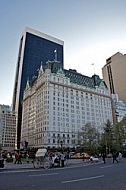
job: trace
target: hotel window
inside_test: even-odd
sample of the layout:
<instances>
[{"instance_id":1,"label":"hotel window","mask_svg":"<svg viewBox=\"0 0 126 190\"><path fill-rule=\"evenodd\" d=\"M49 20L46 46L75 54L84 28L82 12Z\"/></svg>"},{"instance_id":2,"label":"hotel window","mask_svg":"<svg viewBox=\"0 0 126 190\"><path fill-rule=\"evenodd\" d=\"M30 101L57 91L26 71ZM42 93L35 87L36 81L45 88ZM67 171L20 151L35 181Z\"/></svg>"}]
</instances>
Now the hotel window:
<instances>
[{"instance_id":1,"label":"hotel window","mask_svg":"<svg viewBox=\"0 0 126 190\"><path fill-rule=\"evenodd\" d=\"M79 102L76 102L76 105L79 105Z\"/></svg>"},{"instance_id":2,"label":"hotel window","mask_svg":"<svg viewBox=\"0 0 126 190\"><path fill-rule=\"evenodd\" d=\"M82 115L82 119L85 119L85 117L86 116Z\"/></svg>"},{"instance_id":3,"label":"hotel window","mask_svg":"<svg viewBox=\"0 0 126 190\"><path fill-rule=\"evenodd\" d=\"M75 123L75 119L70 120L73 122L71 123Z\"/></svg>"},{"instance_id":4,"label":"hotel window","mask_svg":"<svg viewBox=\"0 0 126 190\"><path fill-rule=\"evenodd\" d=\"M69 127L69 123L66 123L66 127Z\"/></svg>"},{"instance_id":5,"label":"hotel window","mask_svg":"<svg viewBox=\"0 0 126 190\"><path fill-rule=\"evenodd\" d=\"M66 118L66 122L69 122L69 118Z\"/></svg>"},{"instance_id":6,"label":"hotel window","mask_svg":"<svg viewBox=\"0 0 126 190\"><path fill-rule=\"evenodd\" d=\"M73 90L71 90L71 95L73 95Z\"/></svg>"}]
</instances>

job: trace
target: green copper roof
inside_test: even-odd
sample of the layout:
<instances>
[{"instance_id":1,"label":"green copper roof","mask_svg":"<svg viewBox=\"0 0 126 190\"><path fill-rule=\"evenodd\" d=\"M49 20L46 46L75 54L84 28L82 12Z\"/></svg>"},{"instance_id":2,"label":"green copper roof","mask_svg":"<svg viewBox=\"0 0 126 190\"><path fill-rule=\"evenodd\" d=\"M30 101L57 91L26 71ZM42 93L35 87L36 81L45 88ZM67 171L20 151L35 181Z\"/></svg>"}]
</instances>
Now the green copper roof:
<instances>
[{"instance_id":1,"label":"green copper roof","mask_svg":"<svg viewBox=\"0 0 126 190\"><path fill-rule=\"evenodd\" d=\"M64 70L65 74L66 77L70 78L70 82L80 85L92 88L96 87L95 86L94 79L87 76L85 76L81 74L76 72L76 70L70 70L72 69L68 70Z\"/></svg>"},{"instance_id":2,"label":"green copper roof","mask_svg":"<svg viewBox=\"0 0 126 190\"><path fill-rule=\"evenodd\" d=\"M71 83L73 83L83 86L90 88L95 88L96 86L100 87L107 88L106 84L105 83L99 76L94 74L92 77L90 77L83 75L79 73L75 70L71 69L68 70L61 68L60 63L57 61L49 61L47 62L47 66L44 70L47 68L52 70L50 71L53 73L59 74L57 73L62 74L66 75L64 76L68 78L69 78ZM32 79L31 83L31 87L36 80L37 78L35 75Z\"/></svg>"},{"instance_id":3,"label":"green copper roof","mask_svg":"<svg viewBox=\"0 0 126 190\"><path fill-rule=\"evenodd\" d=\"M57 71L57 75L59 73L60 74L64 74L64 72L62 68L61 68Z\"/></svg>"}]
</instances>

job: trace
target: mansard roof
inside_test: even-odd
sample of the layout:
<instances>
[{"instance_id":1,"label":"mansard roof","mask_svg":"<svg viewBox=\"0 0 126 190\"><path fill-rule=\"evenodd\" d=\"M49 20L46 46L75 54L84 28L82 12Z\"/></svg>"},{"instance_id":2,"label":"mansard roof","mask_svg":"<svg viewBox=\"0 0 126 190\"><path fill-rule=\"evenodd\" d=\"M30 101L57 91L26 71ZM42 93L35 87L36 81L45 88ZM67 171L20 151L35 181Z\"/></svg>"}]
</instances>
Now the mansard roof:
<instances>
[{"instance_id":1,"label":"mansard roof","mask_svg":"<svg viewBox=\"0 0 126 190\"><path fill-rule=\"evenodd\" d=\"M65 76L69 78L70 78L70 82L75 83L79 85L86 86L87 87L94 88L94 81L92 80L93 79L87 76L82 75L82 74L76 72L78 71L70 69L68 70L64 70Z\"/></svg>"},{"instance_id":2,"label":"mansard roof","mask_svg":"<svg viewBox=\"0 0 126 190\"><path fill-rule=\"evenodd\" d=\"M96 86L104 88L108 88L107 87L105 83L99 76L95 74L91 77L86 76L81 74L82 73L78 73L76 70L70 69L68 70L61 68L60 62L53 60L55 61L49 61L46 63L47 65L44 69L45 70L46 68L51 69L51 72L57 74L64 74L65 77L69 78L71 83L73 83L83 86L90 88L95 88ZM32 86L35 82L37 78L38 77L34 76L31 81L30 86ZM43 69L41 70L44 72Z\"/></svg>"}]
</instances>

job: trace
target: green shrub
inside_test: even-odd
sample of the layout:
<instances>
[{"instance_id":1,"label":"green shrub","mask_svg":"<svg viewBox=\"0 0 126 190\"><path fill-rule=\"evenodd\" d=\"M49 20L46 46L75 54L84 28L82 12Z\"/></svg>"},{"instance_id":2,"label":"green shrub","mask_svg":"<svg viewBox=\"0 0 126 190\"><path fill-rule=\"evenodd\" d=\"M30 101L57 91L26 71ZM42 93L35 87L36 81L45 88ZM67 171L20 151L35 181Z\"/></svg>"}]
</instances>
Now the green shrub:
<instances>
[{"instance_id":1,"label":"green shrub","mask_svg":"<svg viewBox=\"0 0 126 190\"><path fill-rule=\"evenodd\" d=\"M6 158L6 162L13 162L13 158L12 157L8 158L10 157Z\"/></svg>"}]
</instances>

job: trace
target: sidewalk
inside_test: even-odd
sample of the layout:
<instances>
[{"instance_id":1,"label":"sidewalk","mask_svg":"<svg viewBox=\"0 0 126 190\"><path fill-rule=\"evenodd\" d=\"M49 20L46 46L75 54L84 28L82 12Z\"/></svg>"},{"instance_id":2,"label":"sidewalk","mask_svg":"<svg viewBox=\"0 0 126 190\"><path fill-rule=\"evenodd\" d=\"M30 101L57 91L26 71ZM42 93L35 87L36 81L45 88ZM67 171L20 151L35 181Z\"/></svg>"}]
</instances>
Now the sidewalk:
<instances>
[{"instance_id":1,"label":"sidewalk","mask_svg":"<svg viewBox=\"0 0 126 190\"><path fill-rule=\"evenodd\" d=\"M29 163L25 162L21 164L7 163L5 160L4 164L4 168L3 169L1 168L3 170L15 170L30 169L34 169L33 164L34 163ZM66 166L74 165L90 163L89 161L84 161L81 159L71 159L69 160L67 165L65 163L65 167Z\"/></svg>"}]
</instances>

